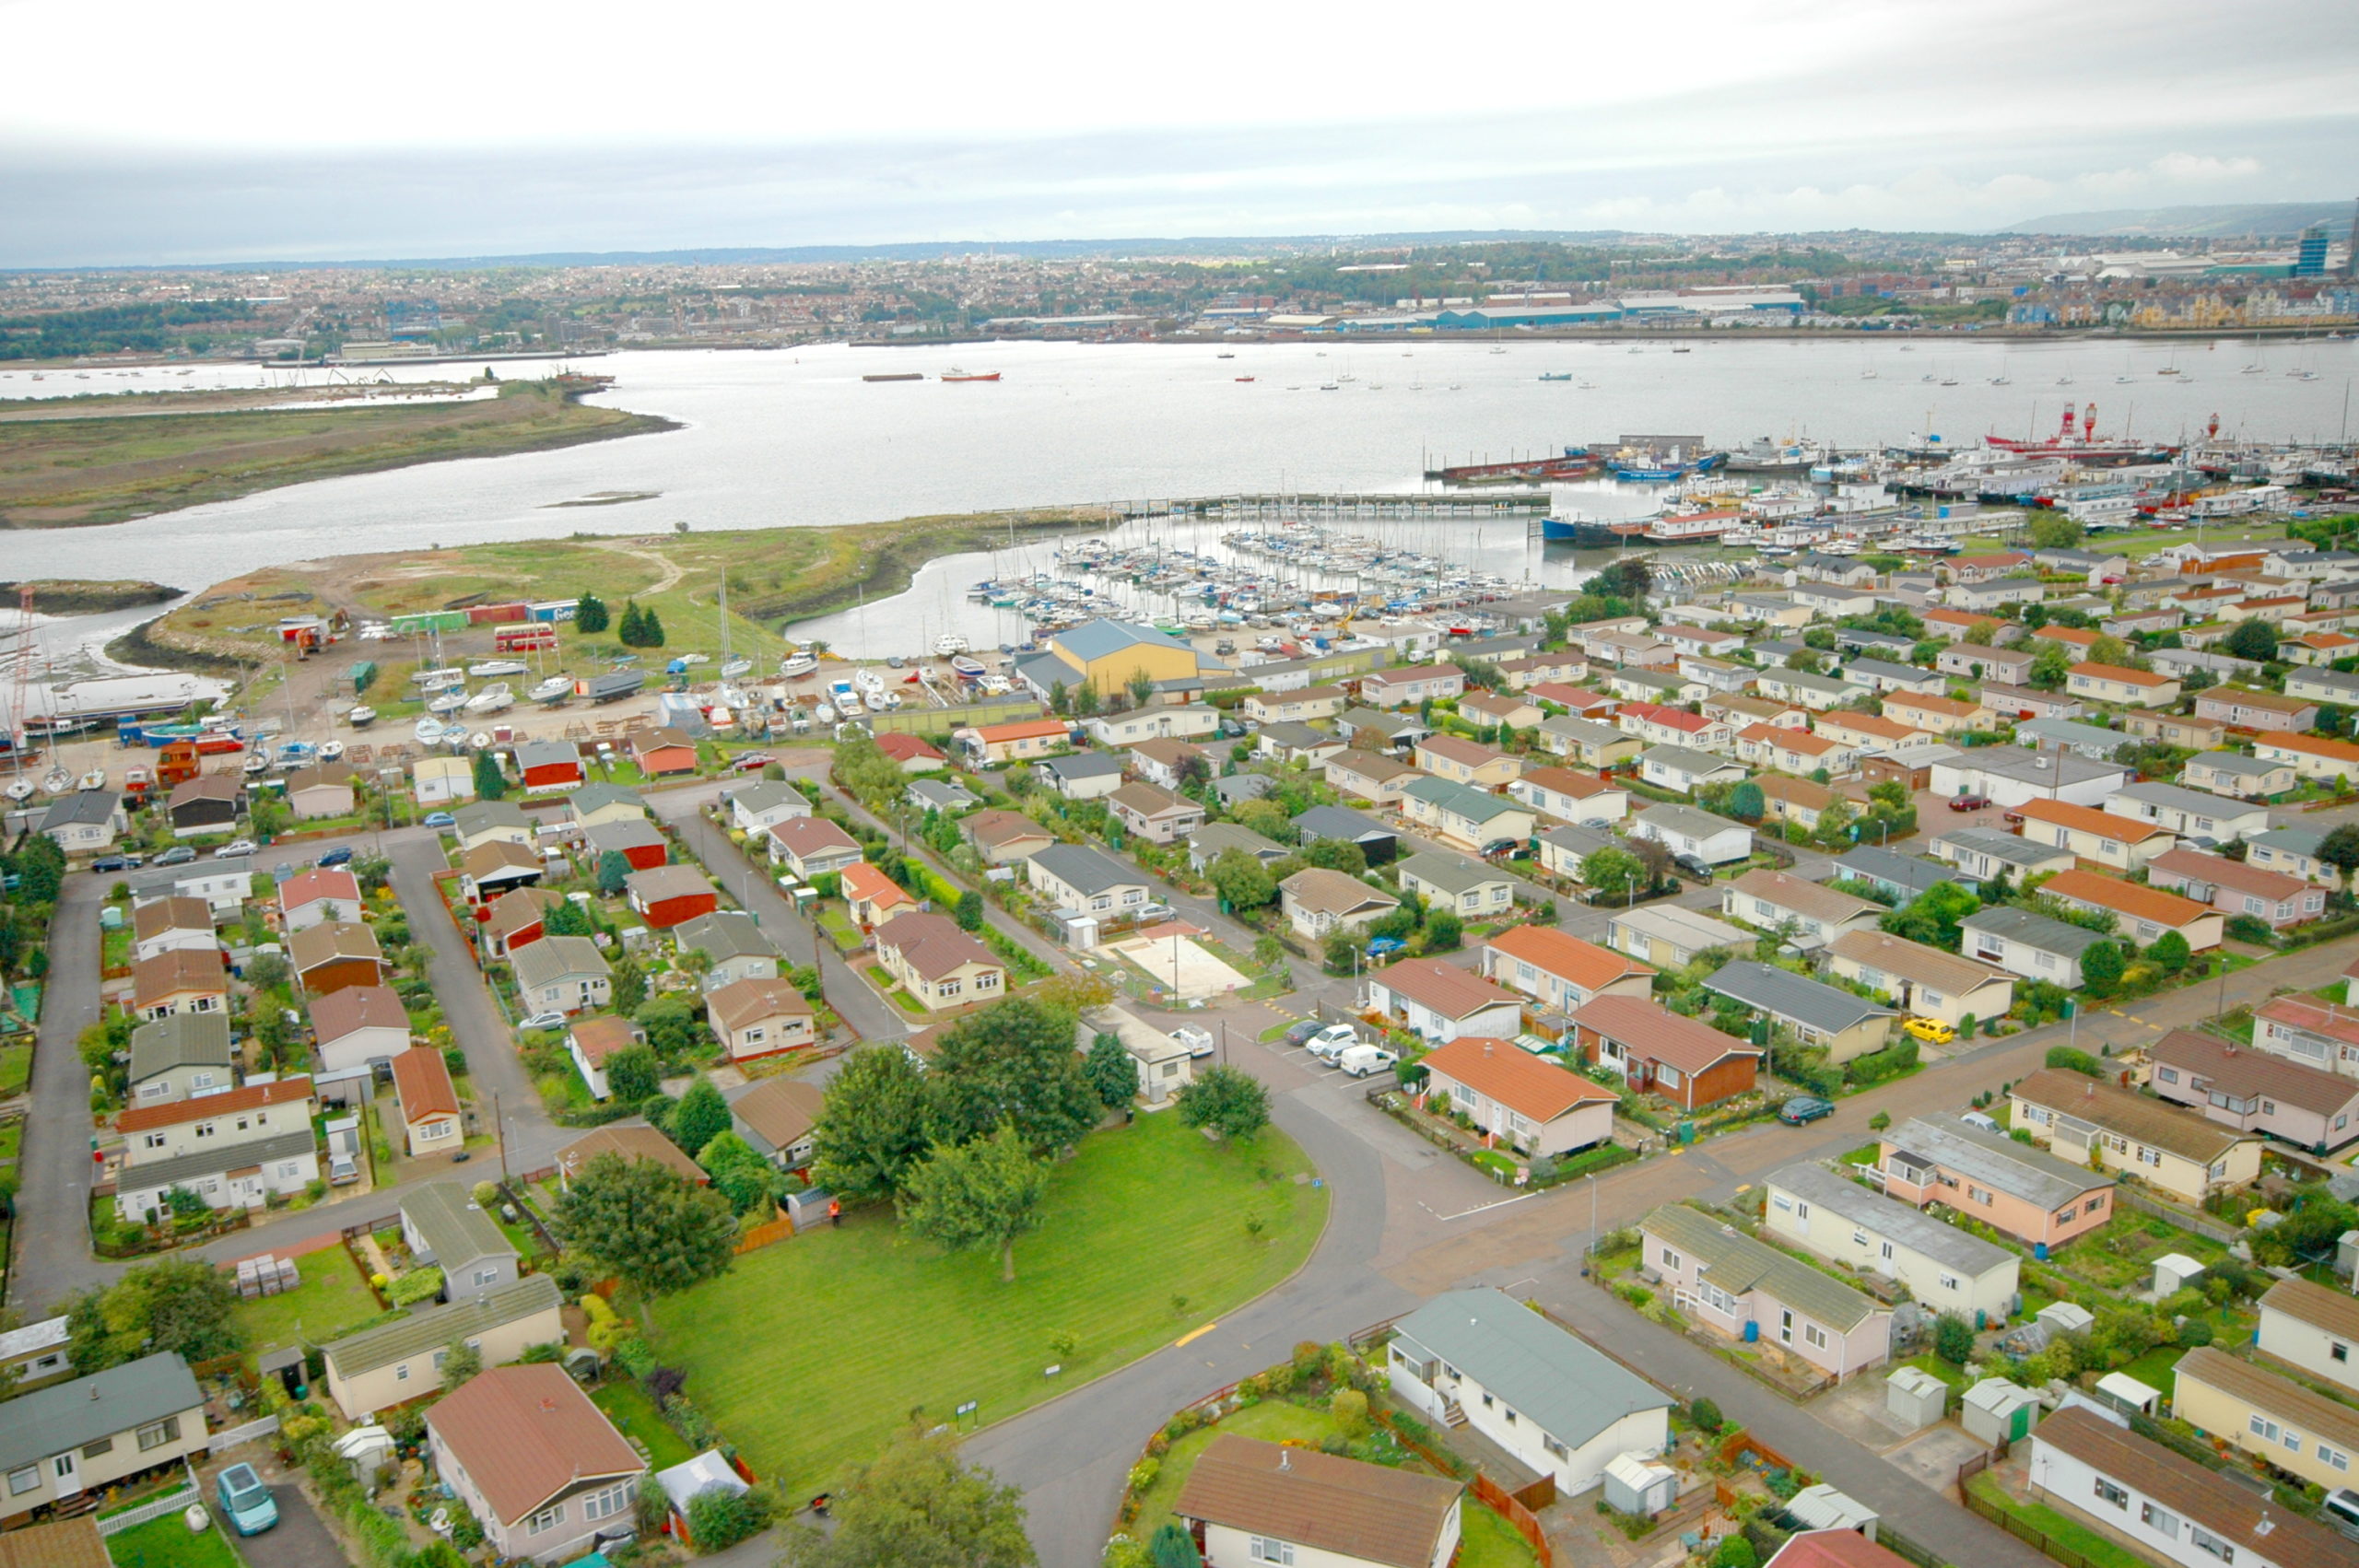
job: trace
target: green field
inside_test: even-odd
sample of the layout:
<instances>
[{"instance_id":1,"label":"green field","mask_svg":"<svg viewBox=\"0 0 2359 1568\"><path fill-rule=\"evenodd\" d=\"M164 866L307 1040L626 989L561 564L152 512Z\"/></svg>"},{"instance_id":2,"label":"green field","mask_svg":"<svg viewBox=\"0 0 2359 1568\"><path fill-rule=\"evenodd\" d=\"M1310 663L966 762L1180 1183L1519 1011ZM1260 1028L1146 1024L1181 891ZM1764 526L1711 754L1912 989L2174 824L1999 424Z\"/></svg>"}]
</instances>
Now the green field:
<instances>
[{"instance_id":1,"label":"green field","mask_svg":"<svg viewBox=\"0 0 2359 1568\"><path fill-rule=\"evenodd\" d=\"M108 1538L107 1550L116 1568L241 1568L242 1560L220 1529L217 1515L213 1527L196 1535L189 1531L179 1512L175 1512Z\"/></svg>"},{"instance_id":2,"label":"green field","mask_svg":"<svg viewBox=\"0 0 2359 1568\"><path fill-rule=\"evenodd\" d=\"M233 1309L233 1321L245 1332L249 1354L299 1342L321 1344L347 1329L380 1316L381 1311L349 1256L337 1247L308 1254L295 1259L303 1282L293 1291L241 1303Z\"/></svg>"},{"instance_id":3,"label":"green field","mask_svg":"<svg viewBox=\"0 0 2359 1568\"><path fill-rule=\"evenodd\" d=\"M727 1277L655 1304L659 1359L690 1372L687 1392L763 1476L796 1495L833 1485L845 1463L868 1458L915 1407L945 1422L960 1402L980 1400L977 1421L993 1422L1156 1350L1283 1281L1308 1257L1327 1216L1326 1191L1293 1178L1310 1168L1298 1148L1273 1129L1254 1147L1217 1148L1165 1113L1095 1134L1053 1176L1044 1226L1016 1245L1016 1282L1002 1284L996 1256L949 1256L902 1234L882 1208L741 1258ZM1050 1336L1063 1331L1079 1341L1059 1377L1046 1377ZM1245 1230L1249 1212L1267 1221L1259 1241Z\"/></svg>"}]
</instances>

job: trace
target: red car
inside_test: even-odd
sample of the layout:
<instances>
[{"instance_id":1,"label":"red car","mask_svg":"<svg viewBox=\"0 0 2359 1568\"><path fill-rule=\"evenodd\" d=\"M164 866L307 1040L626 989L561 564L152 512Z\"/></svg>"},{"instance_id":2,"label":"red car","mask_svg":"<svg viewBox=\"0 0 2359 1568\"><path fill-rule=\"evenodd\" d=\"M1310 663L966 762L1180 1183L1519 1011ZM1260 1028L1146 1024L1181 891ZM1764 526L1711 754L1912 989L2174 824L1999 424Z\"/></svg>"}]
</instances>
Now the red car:
<instances>
[{"instance_id":1,"label":"red car","mask_svg":"<svg viewBox=\"0 0 2359 1568\"><path fill-rule=\"evenodd\" d=\"M733 770L740 773L757 772L772 763L776 759L768 754L752 753L742 755L734 760L732 764Z\"/></svg>"},{"instance_id":2,"label":"red car","mask_svg":"<svg viewBox=\"0 0 2359 1568\"><path fill-rule=\"evenodd\" d=\"M1988 797L1980 794L1962 794L1949 799L1947 804L1952 811L1962 813L1977 811L1986 808L1991 803Z\"/></svg>"}]
</instances>

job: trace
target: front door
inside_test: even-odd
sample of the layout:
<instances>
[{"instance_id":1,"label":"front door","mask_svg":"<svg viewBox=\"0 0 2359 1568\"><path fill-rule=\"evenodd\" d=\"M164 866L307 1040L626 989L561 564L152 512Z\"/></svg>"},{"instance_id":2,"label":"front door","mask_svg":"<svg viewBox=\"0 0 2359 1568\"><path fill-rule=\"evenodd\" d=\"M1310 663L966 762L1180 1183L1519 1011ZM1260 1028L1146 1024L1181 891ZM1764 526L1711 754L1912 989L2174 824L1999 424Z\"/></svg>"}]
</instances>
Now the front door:
<instances>
[{"instance_id":1,"label":"front door","mask_svg":"<svg viewBox=\"0 0 2359 1568\"><path fill-rule=\"evenodd\" d=\"M76 1451L70 1450L53 1457L51 1461L53 1488L55 1497L61 1500L78 1495L83 1489L78 1471L78 1457Z\"/></svg>"},{"instance_id":2,"label":"front door","mask_svg":"<svg viewBox=\"0 0 2359 1568\"><path fill-rule=\"evenodd\" d=\"M1781 1342L1790 1346L1793 1343L1794 1336L1793 1328L1794 1321L1791 1310L1781 1310L1780 1316L1778 1337Z\"/></svg>"}]
</instances>

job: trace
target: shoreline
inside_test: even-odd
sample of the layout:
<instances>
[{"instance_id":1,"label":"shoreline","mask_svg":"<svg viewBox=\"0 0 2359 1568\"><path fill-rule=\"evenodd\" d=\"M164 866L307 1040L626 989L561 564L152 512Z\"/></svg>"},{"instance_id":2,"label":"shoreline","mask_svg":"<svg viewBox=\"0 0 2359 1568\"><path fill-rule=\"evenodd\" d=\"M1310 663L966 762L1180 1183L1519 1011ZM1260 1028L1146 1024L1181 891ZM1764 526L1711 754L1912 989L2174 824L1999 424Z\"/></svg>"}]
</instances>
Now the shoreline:
<instances>
[{"instance_id":1,"label":"shoreline","mask_svg":"<svg viewBox=\"0 0 2359 1568\"><path fill-rule=\"evenodd\" d=\"M150 604L166 603L183 596L183 590L145 580L101 581L84 579L36 579L26 581L0 581L0 595L14 595L29 588L32 592L30 609L37 614L61 618L110 614Z\"/></svg>"}]
</instances>

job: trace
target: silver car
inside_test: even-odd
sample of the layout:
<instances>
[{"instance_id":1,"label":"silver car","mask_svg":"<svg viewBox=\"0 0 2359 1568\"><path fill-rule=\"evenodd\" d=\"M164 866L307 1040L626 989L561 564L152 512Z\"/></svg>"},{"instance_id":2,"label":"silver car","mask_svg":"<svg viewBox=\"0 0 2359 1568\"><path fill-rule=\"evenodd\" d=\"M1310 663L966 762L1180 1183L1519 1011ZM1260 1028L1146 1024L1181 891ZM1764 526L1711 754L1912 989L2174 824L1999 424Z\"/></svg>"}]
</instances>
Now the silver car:
<instances>
[{"instance_id":1,"label":"silver car","mask_svg":"<svg viewBox=\"0 0 2359 1568\"><path fill-rule=\"evenodd\" d=\"M1309 1053L1322 1061L1332 1064L1346 1050L1359 1044L1359 1037L1355 1028L1348 1024L1333 1024L1321 1030L1310 1038L1306 1047Z\"/></svg>"}]
</instances>

